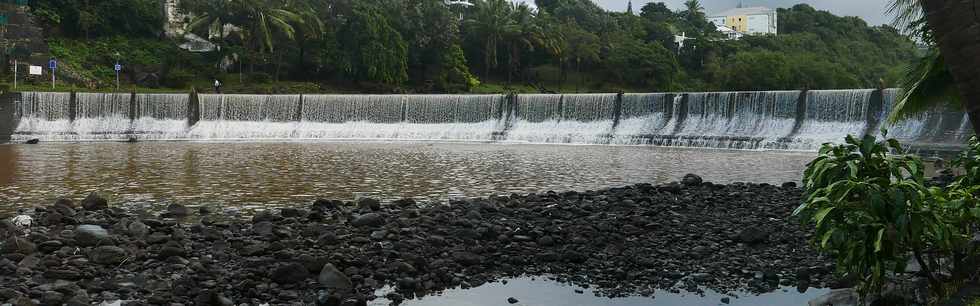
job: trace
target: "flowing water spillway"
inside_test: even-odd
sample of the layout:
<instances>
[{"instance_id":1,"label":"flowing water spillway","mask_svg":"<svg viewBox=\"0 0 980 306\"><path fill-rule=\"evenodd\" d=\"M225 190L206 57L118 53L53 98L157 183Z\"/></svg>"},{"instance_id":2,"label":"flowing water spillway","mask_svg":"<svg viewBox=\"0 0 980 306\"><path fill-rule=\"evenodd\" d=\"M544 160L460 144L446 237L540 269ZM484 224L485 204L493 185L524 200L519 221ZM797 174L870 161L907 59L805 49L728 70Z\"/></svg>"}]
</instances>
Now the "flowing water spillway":
<instances>
[{"instance_id":1,"label":"flowing water spillway","mask_svg":"<svg viewBox=\"0 0 980 306\"><path fill-rule=\"evenodd\" d=\"M889 135L909 144L927 147L959 147L972 135L968 119L959 111L940 108L892 123L885 120L899 94L897 89L876 90L849 90L609 94L431 95L257 95L62 93L26 92L16 96L14 103L16 124L13 140L38 138L45 141L73 140L123 140L131 138L155 140L368 139L496 142L649 145L736 149L815 150L824 142L839 142L847 135L878 134L881 128L889 129Z\"/></svg>"}]
</instances>

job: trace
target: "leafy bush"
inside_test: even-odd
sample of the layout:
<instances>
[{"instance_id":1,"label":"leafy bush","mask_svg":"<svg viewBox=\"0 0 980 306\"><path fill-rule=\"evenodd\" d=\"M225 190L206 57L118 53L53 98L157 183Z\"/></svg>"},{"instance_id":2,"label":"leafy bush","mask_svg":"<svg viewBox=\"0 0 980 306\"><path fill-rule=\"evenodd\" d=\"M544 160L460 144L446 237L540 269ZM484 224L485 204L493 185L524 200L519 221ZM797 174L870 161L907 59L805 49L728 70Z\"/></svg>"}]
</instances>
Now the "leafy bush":
<instances>
[{"instance_id":1,"label":"leafy bush","mask_svg":"<svg viewBox=\"0 0 980 306\"><path fill-rule=\"evenodd\" d=\"M248 80L253 83L263 84L268 83L272 81L272 76L267 73L259 72L248 73L247 78Z\"/></svg>"},{"instance_id":2,"label":"leafy bush","mask_svg":"<svg viewBox=\"0 0 980 306\"><path fill-rule=\"evenodd\" d=\"M165 87L172 88L187 88L188 86L194 78L194 74L186 70L180 69L172 69L163 77L162 83Z\"/></svg>"},{"instance_id":3,"label":"leafy bush","mask_svg":"<svg viewBox=\"0 0 980 306\"><path fill-rule=\"evenodd\" d=\"M803 180L806 196L803 204L794 212L816 225L815 243L823 250L836 257L838 269L847 277L852 277L860 282L859 290L862 294L877 293L894 273L903 273L910 259L914 259L922 268L934 292L940 292L942 285L939 272L956 270L953 266L972 252L967 249L975 222L980 215L973 193L977 188L955 183L948 187L925 188L923 163L919 157L906 154L900 144L894 138L878 142L874 136L866 136L860 140L848 135L845 143L840 145L826 144L822 147L817 158L808 164ZM976 172L980 163L974 163L967 172Z\"/></svg>"}]
</instances>

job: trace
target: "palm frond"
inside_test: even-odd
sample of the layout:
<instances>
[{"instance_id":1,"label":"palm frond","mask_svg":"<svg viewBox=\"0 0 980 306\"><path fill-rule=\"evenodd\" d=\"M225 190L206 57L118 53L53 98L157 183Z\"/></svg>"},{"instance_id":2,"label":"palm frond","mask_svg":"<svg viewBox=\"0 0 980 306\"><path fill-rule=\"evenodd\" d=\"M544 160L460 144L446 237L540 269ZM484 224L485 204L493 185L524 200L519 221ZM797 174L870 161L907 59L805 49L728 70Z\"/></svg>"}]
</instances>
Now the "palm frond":
<instances>
[{"instance_id":1,"label":"palm frond","mask_svg":"<svg viewBox=\"0 0 980 306\"><path fill-rule=\"evenodd\" d=\"M946 66L942 54L937 50L932 50L915 65L910 66L903 84L903 90L889 115L888 120L893 123L931 109L938 107L960 108L962 99L951 74Z\"/></svg>"}]
</instances>

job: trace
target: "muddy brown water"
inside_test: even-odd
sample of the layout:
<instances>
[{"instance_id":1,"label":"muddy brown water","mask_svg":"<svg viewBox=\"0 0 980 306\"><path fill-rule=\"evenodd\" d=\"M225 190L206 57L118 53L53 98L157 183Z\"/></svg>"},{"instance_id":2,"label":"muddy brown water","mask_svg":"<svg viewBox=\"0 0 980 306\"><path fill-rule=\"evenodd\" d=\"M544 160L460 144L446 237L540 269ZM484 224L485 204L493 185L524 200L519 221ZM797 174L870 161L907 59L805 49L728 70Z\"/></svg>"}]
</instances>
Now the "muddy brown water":
<instances>
[{"instance_id":1,"label":"muddy brown water","mask_svg":"<svg viewBox=\"0 0 980 306\"><path fill-rule=\"evenodd\" d=\"M92 191L100 191L114 203L154 208L173 203L239 208L244 210L307 205L317 198L351 200L360 196L372 196L387 199L414 197L420 200L442 202L452 198L549 191L588 190L639 183L660 183L677 180L687 173L697 173L709 182L724 183L743 181L777 184L800 179L805 164L815 153L689 149L634 146L481 144L477 143L286 142L147 142L142 143L51 143L36 145L0 145L0 212L10 212L18 207L49 204L60 197L69 196L79 200Z\"/></svg>"}]
</instances>

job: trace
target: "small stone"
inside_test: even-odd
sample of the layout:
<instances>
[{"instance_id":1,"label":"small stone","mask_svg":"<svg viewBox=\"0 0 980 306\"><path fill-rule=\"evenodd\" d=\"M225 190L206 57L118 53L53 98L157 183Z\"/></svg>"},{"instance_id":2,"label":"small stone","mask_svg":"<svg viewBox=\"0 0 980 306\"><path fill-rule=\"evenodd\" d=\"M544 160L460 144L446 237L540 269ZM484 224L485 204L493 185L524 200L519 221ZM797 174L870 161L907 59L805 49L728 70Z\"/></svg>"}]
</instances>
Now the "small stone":
<instances>
[{"instance_id":1,"label":"small stone","mask_svg":"<svg viewBox=\"0 0 980 306\"><path fill-rule=\"evenodd\" d=\"M106 199L102 197L99 194L92 192L83 200L81 204L84 209L90 211L103 210L108 208L108 203Z\"/></svg>"},{"instance_id":2,"label":"small stone","mask_svg":"<svg viewBox=\"0 0 980 306\"><path fill-rule=\"evenodd\" d=\"M89 253L89 257L93 262L106 265L113 265L121 263L127 258L127 252L121 248L113 246L101 246L94 249Z\"/></svg>"},{"instance_id":3,"label":"small stone","mask_svg":"<svg viewBox=\"0 0 980 306\"><path fill-rule=\"evenodd\" d=\"M366 197L358 199L357 203L358 209L364 211L368 210L373 211L379 211L381 208L381 204L379 200L372 198Z\"/></svg>"},{"instance_id":4,"label":"small stone","mask_svg":"<svg viewBox=\"0 0 980 306\"><path fill-rule=\"evenodd\" d=\"M701 177L697 175L693 174L688 174L683 177L681 183L687 186L697 186L701 185L703 181Z\"/></svg>"},{"instance_id":5,"label":"small stone","mask_svg":"<svg viewBox=\"0 0 980 306\"><path fill-rule=\"evenodd\" d=\"M351 221L351 225L358 227L368 226L373 227L383 226L385 222L383 217L377 213L369 213L360 216Z\"/></svg>"},{"instance_id":6,"label":"small stone","mask_svg":"<svg viewBox=\"0 0 980 306\"><path fill-rule=\"evenodd\" d=\"M285 208L281 209L280 213L283 218L290 218L299 217L303 215L303 214L299 209L291 208Z\"/></svg>"},{"instance_id":7,"label":"small stone","mask_svg":"<svg viewBox=\"0 0 980 306\"><path fill-rule=\"evenodd\" d=\"M513 297L509 297L507 300L508 303L513 304L518 303L519 301L519 300Z\"/></svg>"},{"instance_id":8,"label":"small stone","mask_svg":"<svg viewBox=\"0 0 980 306\"><path fill-rule=\"evenodd\" d=\"M730 302L730 298L728 297L722 297L720 301L725 304L729 304Z\"/></svg>"},{"instance_id":9,"label":"small stone","mask_svg":"<svg viewBox=\"0 0 980 306\"><path fill-rule=\"evenodd\" d=\"M111 238L107 230L98 225L80 225L74 231L76 243L81 246L93 246L105 244L111 244Z\"/></svg>"},{"instance_id":10,"label":"small stone","mask_svg":"<svg viewBox=\"0 0 980 306\"><path fill-rule=\"evenodd\" d=\"M351 280L344 273L340 271L333 265L328 263L322 268L318 278L318 282L325 287L333 289L344 290L348 290L353 288Z\"/></svg>"},{"instance_id":11,"label":"small stone","mask_svg":"<svg viewBox=\"0 0 980 306\"><path fill-rule=\"evenodd\" d=\"M33 254L36 248L35 244L26 239L14 236L12 236L4 241L3 245L0 245L0 254L19 254L28 255Z\"/></svg>"},{"instance_id":12,"label":"small stone","mask_svg":"<svg viewBox=\"0 0 980 306\"><path fill-rule=\"evenodd\" d=\"M282 284L290 284L302 282L309 277L309 272L305 266L299 263L293 262L277 266L270 274L270 278L277 283Z\"/></svg>"},{"instance_id":13,"label":"small stone","mask_svg":"<svg viewBox=\"0 0 980 306\"><path fill-rule=\"evenodd\" d=\"M792 189L797 187L797 184L794 182L784 182L781 187L784 189Z\"/></svg>"},{"instance_id":14,"label":"small stone","mask_svg":"<svg viewBox=\"0 0 980 306\"><path fill-rule=\"evenodd\" d=\"M164 213L164 217L177 218L182 218L190 215L190 210L186 206L179 204L176 203L168 205L166 213Z\"/></svg>"},{"instance_id":15,"label":"small stone","mask_svg":"<svg viewBox=\"0 0 980 306\"><path fill-rule=\"evenodd\" d=\"M755 226L751 226L742 230L738 235L738 240L745 243L754 244L764 242L768 239L769 232L761 228Z\"/></svg>"}]
</instances>

